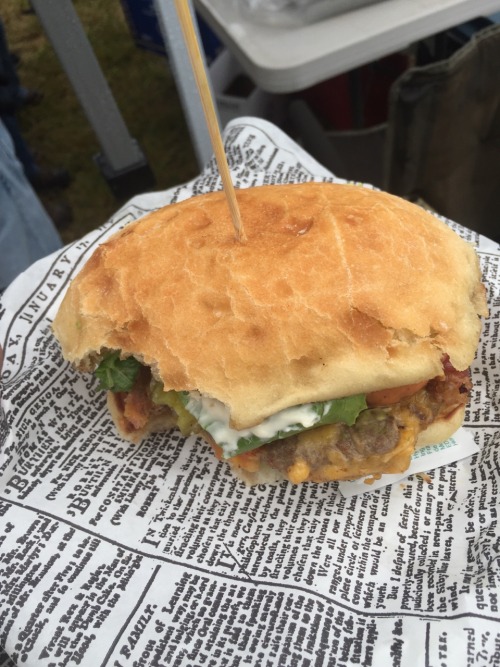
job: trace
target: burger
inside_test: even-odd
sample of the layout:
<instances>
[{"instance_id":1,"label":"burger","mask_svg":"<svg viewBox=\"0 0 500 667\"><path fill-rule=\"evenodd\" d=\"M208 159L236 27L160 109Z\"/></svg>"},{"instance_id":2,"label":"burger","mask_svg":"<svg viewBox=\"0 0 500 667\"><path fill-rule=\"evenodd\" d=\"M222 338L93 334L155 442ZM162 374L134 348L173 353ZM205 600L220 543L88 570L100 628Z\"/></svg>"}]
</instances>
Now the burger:
<instances>
[{"instance_id":1,"label":"burger","mask_svg":"<svg viewBox=\"0 0 500 667\"><path fill-rule=\"evenodd\" d=\"M488 313L476 251L446 224L422 208L397 197L357 185L322 183L258 186L236 191L246 241L236 239L223 192L200 195L158 210L126 226L98 248L68 288L52 326L65 358L82 372L93 372L107 395L108 407L121 436L136 443L151 433L178 428L184 435L197 434L212 446L215 454L250 484L286 479L293 483L345 480L405 471L416 448L448 439L462 423L471 387L470 369L478 344L482 317Z\"/></svg>"}]
</instances>

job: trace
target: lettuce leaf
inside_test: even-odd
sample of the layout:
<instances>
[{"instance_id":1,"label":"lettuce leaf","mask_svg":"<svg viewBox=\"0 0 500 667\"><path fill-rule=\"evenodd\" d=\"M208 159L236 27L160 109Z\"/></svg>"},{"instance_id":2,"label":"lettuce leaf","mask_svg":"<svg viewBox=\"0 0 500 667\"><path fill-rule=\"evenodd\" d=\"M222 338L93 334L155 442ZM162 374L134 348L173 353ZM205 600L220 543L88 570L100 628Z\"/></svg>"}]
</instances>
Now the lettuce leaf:
<instances>
[{"instance_id":1,"label":"lettuce leaf","mask_svg":"<svg viewBox=\"0 0 500 667\"><path fill-rule=\"evenodd\" d=\"M108 390L115 392L126 392L131 390L134 384L142 364L132 356L125 359L120 358L121 352L118 350L105 356L94 372L100 382L98 386L99 389Z\"/></svg>"}]
</instances>

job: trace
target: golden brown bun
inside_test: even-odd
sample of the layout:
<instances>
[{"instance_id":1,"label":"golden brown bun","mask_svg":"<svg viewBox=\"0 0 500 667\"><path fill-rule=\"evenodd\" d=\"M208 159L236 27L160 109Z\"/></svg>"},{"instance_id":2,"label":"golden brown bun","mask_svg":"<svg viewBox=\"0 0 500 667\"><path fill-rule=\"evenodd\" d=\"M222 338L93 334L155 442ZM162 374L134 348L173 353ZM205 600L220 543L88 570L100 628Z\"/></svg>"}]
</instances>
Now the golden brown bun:
<instances>
[{"instance_id":1,"label":"golden brown bun","mask_svg":"<svg viewBox=\"0 0 500 667\"><path fill-rule=\"evenodd\" d=\"M210 193L159 210L125 227L97 250L70 286L53 325L65 357L83 370L91 370L102 350L121 349L124 356L134 355L150 366L167 389L194 390L218 399L230 407L234 427L245 428L288 406L413 383L439 375L444 352L459 371L468 367L474 358L480 332L479 314L486 314L484 290L474 249L434 216L400 198L359 186L317 183L257 187L236 192L248 242L237 242L223 193Z\"/></svg>"}]
</instances>

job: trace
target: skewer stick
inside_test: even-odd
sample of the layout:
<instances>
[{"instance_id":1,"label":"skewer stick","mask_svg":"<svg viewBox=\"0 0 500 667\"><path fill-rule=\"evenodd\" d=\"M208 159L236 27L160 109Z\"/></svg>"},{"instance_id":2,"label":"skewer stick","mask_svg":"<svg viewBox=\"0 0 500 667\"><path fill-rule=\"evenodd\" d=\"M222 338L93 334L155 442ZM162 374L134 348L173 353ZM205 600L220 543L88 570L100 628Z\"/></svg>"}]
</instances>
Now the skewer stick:
<instances>
[{"instance_id":1,"label":"skewer stick","mask_svg":"<svg viewBox=\"0 0 500 667\"><path fill-rule=\"evenodd\" d=\"M204 65L204 61L201 54L198 40L194 28L188 0L175 0L176 9L191 63L207 124L210 138L222 180L224 191L226 196L237 238L241 243L246 240L236 196L225 153L213 100Z\"/></svg>"}]
</instances>

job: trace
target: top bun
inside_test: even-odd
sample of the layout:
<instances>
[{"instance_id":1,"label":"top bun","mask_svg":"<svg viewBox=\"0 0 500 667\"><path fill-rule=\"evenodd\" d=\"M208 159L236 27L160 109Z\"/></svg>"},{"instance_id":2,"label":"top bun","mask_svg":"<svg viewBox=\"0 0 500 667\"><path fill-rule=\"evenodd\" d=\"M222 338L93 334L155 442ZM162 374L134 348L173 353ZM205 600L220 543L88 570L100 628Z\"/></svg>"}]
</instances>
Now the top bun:
<instances>
[{"instance_id":1,"label":"top bun","mask_svg":"<svg viewBox=\"0 0 500 667\"><path fill-rule=\"evenodd\" d=\"M105 351L119 348L125 356L134 355L150 367L167 389L197 390L228 405L234 427L240 429L253 425L279 410L297 404L340 397L414 383L440 374L445 353L458 371L468 368L474 357L480 333L479 315L486 314L485 293L475 250L435 216L397 197L359 186L322 183L263 186L236 191L247 242L237 242L223 192L202 195L165 207L130 224L98 248L69 288L53 324L65 357L82 370L91 370Z\"/></svg>"}]
</instances>

